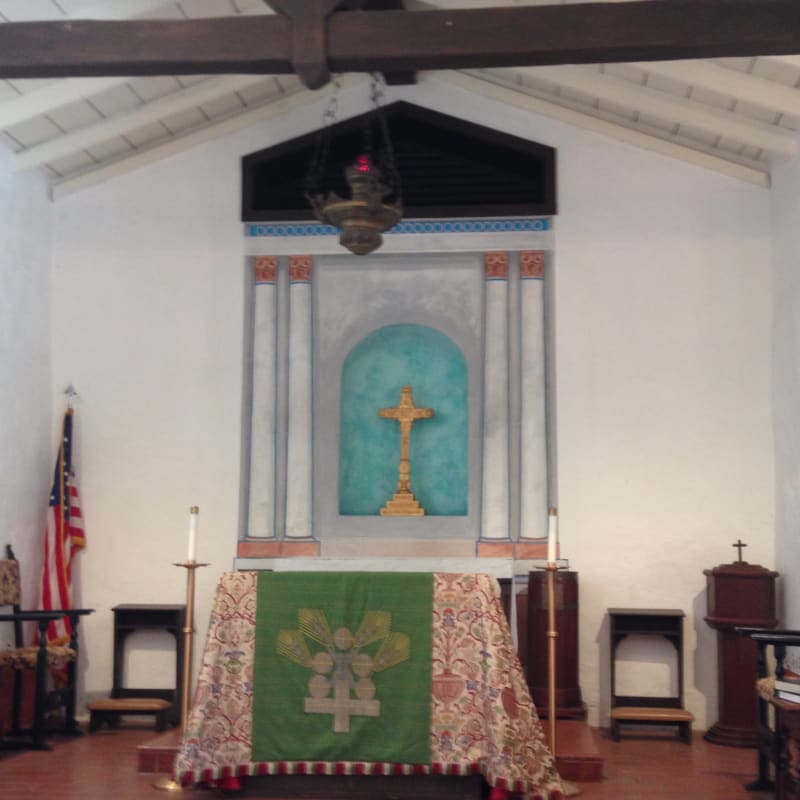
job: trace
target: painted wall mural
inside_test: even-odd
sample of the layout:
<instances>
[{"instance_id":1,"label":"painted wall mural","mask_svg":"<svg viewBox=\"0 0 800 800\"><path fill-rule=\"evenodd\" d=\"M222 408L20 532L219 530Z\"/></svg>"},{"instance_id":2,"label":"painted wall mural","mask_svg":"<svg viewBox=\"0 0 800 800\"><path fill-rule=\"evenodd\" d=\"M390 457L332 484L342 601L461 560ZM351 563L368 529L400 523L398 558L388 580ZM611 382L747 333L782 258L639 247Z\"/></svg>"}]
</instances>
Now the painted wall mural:
<instances>
[{"instance_id":1,"label":"painted wall mural","mask_svg":"<svg viewBox=\"0 0 800 800\"><path fill-rule=\"evenodd\" d=\"M468 404L467 363L461 350L448 336L433 328L421 325L401 324L379 328L360 341L345 359L342 375L339 463L339 506L341 515L376 515L397 488L400 438L397 421L379 418L378 409L397 406L403 386L412 386L415 405L433 408L435 416L414 423L411 434L411 489L429 516L466 516L468 509Z\"/></svg>"}]
</instances>

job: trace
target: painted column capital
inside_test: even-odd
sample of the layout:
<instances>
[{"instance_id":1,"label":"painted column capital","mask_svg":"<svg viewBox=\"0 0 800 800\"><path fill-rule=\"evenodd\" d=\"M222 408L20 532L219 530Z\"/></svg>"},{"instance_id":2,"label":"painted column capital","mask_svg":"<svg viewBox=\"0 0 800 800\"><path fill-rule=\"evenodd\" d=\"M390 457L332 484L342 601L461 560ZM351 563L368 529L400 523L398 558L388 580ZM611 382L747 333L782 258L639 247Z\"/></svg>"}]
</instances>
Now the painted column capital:
<instances>
[{"instance_id":1,"label":"painted column capital","mask_svg":"<svg viewBox=\"0 0 800 800\"><path fill-rule=\"evenodd\" d=\"M544 277L544 269L545 255L544 251L538 250L529 250L519 252L520 274L521 279L540 279Z\"/></svg>"},{"instance_id":2,"label":"painted column capital","mask_svg":"<svg viewBox=\"0 0 800 800\"><path fill-rule=\"evenodd\" d=\"M294 283L303 282L311 282L313 265L313 257L310 255L293 255L289 257L289 272L290 282Z\"/></svg>"},{"instance_id":3,"label":"painted column capital","mask_svg":"<svg viewBox=\"0 0 800 800\"><path fill-rule=\"evenodd\" d=\"M256 284L265 283L275 283L277 274L278 260L276 256L256 256L254 260L254 272Z\"/></svg>"},{"instance_id":4,"label":"painted column capital","mask_svg":"<svg viewBox=\"0 0 800 800\"><path fill-rule=\"evenodd\" d=\"M489 252L484 254L485 275L486 279L507 279L509 267L509 253L501 251Z\"/></svg>"}]
</instances>

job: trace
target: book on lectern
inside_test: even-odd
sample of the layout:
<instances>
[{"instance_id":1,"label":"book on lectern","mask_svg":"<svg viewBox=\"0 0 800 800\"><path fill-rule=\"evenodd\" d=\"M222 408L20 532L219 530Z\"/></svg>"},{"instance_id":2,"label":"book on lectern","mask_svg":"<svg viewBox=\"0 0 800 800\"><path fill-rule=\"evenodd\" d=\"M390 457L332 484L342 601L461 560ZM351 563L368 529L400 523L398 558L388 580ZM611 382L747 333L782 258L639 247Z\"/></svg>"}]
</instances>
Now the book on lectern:
<instances>
[{"instance_id":1,"label":"book on lectern","mask_svg":"<svg viewBox=\"0 0 800 800\"><path fill-rule=\"evenodd\" d=\"M776 678L774 683L776 691L783 691L791 693L800 694L800 676L785 674L783 679Z\"/></svg>"}]
</instances>

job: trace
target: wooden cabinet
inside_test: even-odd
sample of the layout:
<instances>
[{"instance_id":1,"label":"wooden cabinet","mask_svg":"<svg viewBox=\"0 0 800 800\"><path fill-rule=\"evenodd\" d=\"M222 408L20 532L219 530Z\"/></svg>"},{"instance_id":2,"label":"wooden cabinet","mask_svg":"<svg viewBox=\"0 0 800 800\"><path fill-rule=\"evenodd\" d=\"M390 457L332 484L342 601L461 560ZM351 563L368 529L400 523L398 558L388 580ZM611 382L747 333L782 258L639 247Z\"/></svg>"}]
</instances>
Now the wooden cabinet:
<instances>
[{"instance_id":1,"label":"wooden cabinet","mask_svg":"<svg viewBox=\"0 0 800 800\"><path fill-rule=\"evenodd\" d=\"M578 573L561 569L554 576L554 601L556 640L556 667L555 696L556 718L586 719L586 711L579 684L579 638ZM527 681L540 717L547 717L549 712L548 640L549 620L549 609L547 583L548 573L544 570L536 570L529 573L526 613L525 661L527 669Z\"/></svg>"},{"instance_id":2,"label":"wooden cabinet","mask_svg":"<svg viewBox=\"0 0 800 800\"><path fill-rule=\"evenodd\" d=\"M538 715L546 719L549 713L548 637L549 625L549 613L546 570L534 570L529 573L527 588L523 587L516 595L516 613L518 653ZM556 639L556 677L555 684L556 718L585 720L587 713L578 680L579 670L579 634L578 573L561 569L555 575L555 624L558 635ZM501 599L507 618L511 620L512 587L510 579L500 578L499 582L501 589Z\"/></svg>"},{"instance_id":3,"label":"wooden cabinet","mask_svg":"<svg viewBox=\"0 0 800 800\"><path fill-rule=\"evenodd\" d=\"M758 674L756 642L737 633L736 627L760 628L769 629L777 625L775 594L775 580L778 573L741 561L703 571L707 578L707 610L706 623L717 632L719 712L717 722L705 733L705 738L713 743L732 746L755 747L758 742L758 709L753 697L753 688Z\"/></svg>"}]
</instances>

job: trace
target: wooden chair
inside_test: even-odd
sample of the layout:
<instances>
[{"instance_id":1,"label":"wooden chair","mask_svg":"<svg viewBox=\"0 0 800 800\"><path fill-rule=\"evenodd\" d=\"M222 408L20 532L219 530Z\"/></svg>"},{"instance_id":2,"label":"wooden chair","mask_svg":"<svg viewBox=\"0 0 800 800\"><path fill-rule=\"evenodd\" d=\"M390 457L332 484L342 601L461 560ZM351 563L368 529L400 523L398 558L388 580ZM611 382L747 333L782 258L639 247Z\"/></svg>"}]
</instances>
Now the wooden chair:
<instances>
[{"instance_id":1,"label":"wooden chair","mask_svg":"<svg viewBox=\"0 0 800 800\"><path fill-rule=\"evenodd\" d=\"M11 606L11 613L0 613L0 623L12 623L14 646L0 650L0 668L13 670L14 678L10 733L0 740L0 747L27 747L35 749L48 749L45 739L45 721L47 712L64 707L63 734L76 735L80 733L75 717L76 699L76 670L78 655L78 625L81 616L92 613L93 609L79 609L40 611L21 609L21 586L19 565L10 546L6 547L8 559L0 560L0 607ZM35 677L34 708L32 728L23 728L21 719L23 684L23 675L26 670L32 670ZM72 630L69 646L52 646L47 644L47 628L49 622L66 616L70 619ZM38 645L25 647L23 639L23 622L36 622L38 630ZM66 677L65 685L48 689L48 674L51 669L64 670Z\"/></svg>"},{"instance_id":2,"label":"wooden chair","mask_svg":"<svg viewBox=\"0 0 800 800\"><path fill-rule=\"evenodd\" d=\"M737 633L752 638L757 644L757 654L758 674L755 690L758 706L758 779L745 787L750 790L773 791L776 787L776 781L771 774L771 765L775 770L777 782L781 784L781 773L785 772L788 763L787 754L787 744L781 725L771 725L770 714L770 705L774 705L774 679L784 679L784 663L787 647L800 647L800 631L742 627L736 627ZM767 654L768 648L772 648L774 659L774 669L771 675Z\"/></svg>"}]
</instances>

